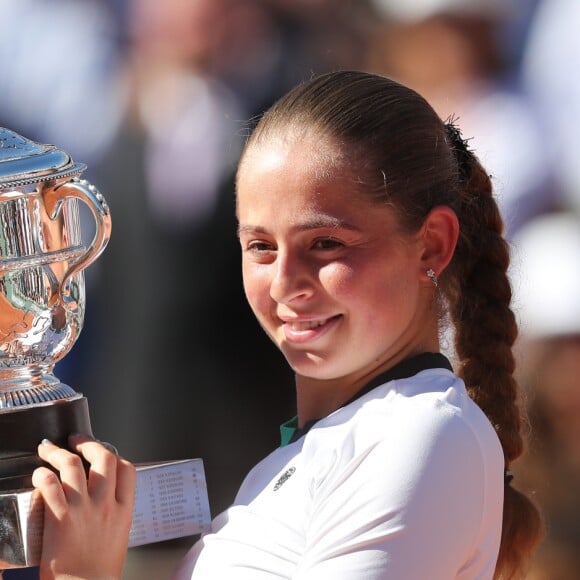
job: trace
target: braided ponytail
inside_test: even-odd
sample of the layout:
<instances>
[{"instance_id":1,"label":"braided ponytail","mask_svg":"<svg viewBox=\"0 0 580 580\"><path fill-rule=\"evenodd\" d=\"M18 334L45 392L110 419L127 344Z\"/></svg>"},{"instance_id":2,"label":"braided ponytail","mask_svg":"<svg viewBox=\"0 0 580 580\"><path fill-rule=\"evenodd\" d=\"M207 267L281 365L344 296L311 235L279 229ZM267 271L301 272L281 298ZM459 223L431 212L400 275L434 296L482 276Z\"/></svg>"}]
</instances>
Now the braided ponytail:
<instances>
[{"instance_id":1,"label":"braided ponytail","mask_svg":"<svg viewBox=\"0 0 580 580\"><path fill-rule=\"evenodd\" d=\"M513 376L515 365L512 347L517 335L517 323L510 307L511 289L506 272L509 264L509 247L502 235L503 223L498 207L492 195L491 180L450 120L446 124L447 140L457 159L461 195L458 210L461 232L444 290L449 304L449 313L455 328L455 349L459 364L458 373L464 381L472 398L486 414L495 428L504 451L506 471L502 539L494 578L504 580L523 577L522 564L531 555L542 535L542 523L537 509L527 497L511 486L510 464L524 451L521 432L522 419L517 399L518 386Z\"/></svg>"}]
</instances>

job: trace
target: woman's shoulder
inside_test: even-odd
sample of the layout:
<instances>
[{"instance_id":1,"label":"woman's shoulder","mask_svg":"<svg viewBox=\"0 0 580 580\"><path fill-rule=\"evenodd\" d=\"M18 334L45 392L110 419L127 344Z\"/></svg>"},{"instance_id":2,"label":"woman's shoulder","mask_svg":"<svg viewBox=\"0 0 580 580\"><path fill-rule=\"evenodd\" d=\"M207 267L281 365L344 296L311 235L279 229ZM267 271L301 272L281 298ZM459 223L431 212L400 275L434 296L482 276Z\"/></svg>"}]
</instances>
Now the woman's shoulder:
<instances>
[{"instance_id":1,"label":"woman's shoulder","mask_svg":"<svg viewBox=\"0 0 580 580\"><path fill-rule=\"evenodd\" d=\"M481 423L491 426L483 413L469 396L462 380L449 370L439 369L426 369L411 377L389 381L375 388L336 411L314 425L318 429L330 429L337 427L347 430L354 429L371 421L377 421L387 429L394 423L405 423L409 417L421 416L421 424L425 427L425 421L460 428L462 424L468 425ZM411 421L409 427L419 422Z\"/></svg>"},{"instance_id":2,"label":"woman's shoulder","mask_svg":"<svg viewBox=\"0 0 580 580\"><path fill-rule=\"evenodd\" d=\"M303 453L343 455L352 458L368 449L381 448L383 453L389 455L399 455L401 451L412 457L443 453L472 458L477 457L479 462L491 459L495 463L503 463L503 456L497 435L487 417L469 396L461 379L446 369L429 369L409 378L394 380L379 386L316 424L308 434L304 443Z\"/></svg>"}]
</instances>

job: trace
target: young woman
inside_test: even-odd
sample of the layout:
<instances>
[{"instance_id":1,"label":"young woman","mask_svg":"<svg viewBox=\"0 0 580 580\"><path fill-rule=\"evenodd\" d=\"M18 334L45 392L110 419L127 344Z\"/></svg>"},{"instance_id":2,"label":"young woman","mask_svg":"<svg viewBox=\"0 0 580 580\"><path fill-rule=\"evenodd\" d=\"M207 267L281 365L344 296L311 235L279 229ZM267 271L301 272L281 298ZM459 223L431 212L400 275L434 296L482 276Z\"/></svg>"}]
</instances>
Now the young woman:
<instances>
[{"instance_id":1,"label":"young woman","mask_svg":"<svg viewBox=\"0 0 580 580\"><path fill-rule=\"evenodd\" d=\"M296 373L297 417L282 427L282 445L249 472L231 508L214 519L212 530L195 545L180 565L174 578L242 578L446 580L516 578L541 535L541 523L533 505L511 486L510 464L523 452L512 349L518 331L510 307L511 290L506 275L509 256L489 178L452 123L443 123L421 96L389 79L356 71L325 74L292 90L263 116L249 139L240 162L237 180L237 206L245 292L257 319ZM120 578L130 521L132 467L93 441L81 440L74 444L92 465L87 485L77 457L46 442L38 453L61 472L62 487L53 473L40 468L34 478L47 506L41 577ZM456 372L440 351L439 337L445 323L454 325Z\"/></svg>"}]
</instances>

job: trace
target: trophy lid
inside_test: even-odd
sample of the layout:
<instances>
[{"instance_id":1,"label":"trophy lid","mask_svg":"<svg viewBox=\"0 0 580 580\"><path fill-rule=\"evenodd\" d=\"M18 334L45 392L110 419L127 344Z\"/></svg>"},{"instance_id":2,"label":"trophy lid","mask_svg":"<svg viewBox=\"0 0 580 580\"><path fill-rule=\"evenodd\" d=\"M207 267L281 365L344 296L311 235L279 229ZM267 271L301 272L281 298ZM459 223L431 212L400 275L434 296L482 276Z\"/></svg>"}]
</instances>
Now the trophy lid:
<instances>
[{"instance_id":1,"label":"trophy lid","mask_svg":"<svg viewBox=\"0 0 580 580\"><path fill-rule=\"evenodd\" d=\"M75 163L67 153L53 145L47 144L41 144L28 139L9 129L0 127L0 189L12 188L44 181L70 177L79 175L86 169L86 165L79 163Z\"/></svg>"}]
</instances>

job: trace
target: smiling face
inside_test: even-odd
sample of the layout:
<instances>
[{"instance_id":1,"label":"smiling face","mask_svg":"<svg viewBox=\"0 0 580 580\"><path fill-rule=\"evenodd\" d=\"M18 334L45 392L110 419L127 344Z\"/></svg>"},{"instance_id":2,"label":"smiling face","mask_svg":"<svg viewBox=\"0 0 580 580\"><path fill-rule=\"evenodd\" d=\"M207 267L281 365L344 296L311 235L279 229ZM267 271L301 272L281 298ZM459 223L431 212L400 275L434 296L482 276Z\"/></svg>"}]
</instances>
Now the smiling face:
<instances>
[{"instance_id":1,"label":"smiling face","mask_svg":"<svg viewBox=\"0 0 580 580\"><path fill-rule=\"evenodd\" d=\"M423 248L421 235L405 234L400 228L394 210L371 200L357 190L346 162L333 161L331 146L321 147L320 140L279 141L251 145L244 155L238 175L237 196L240 241L242 246L244 287L250 305L263 328L281 350L298 376L320 379L348 378L350 382L369 377L414 353L436 348L432 303L422 260Z\"/></svg>"}]
</instances>

